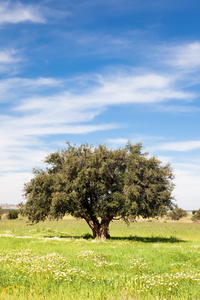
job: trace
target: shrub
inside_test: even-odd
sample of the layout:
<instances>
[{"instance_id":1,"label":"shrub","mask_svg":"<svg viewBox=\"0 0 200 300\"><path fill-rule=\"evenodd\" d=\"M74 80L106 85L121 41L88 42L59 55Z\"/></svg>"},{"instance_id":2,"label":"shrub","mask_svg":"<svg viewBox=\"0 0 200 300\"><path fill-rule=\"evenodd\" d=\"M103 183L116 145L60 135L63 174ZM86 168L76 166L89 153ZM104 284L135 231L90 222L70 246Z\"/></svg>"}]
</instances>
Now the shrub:
<instances>
[{"instance_id":1,"label":"shrub","mask_svg":"<svg viewBox=\"0 0 200 300\"><path fill-rule=\"evenodd\" d=\"M7 219L17 219L18 217L19 211L17 210L9 210L7 214Z\"/></svg>"},{"instance_id":2,"label":"shrub","mask_svg":"<svg viewBox=\"0 0 200 300\"><path fill-rule=\"evenodd\" d=\"M198 209L192 217L191 220L194 222L196 222L200 220L200 208L199 211Z\"/></svg>"},{"instance_id":3,"label":"shrub","mask_svg":"<svg viewBox=\"0 0 200 300\"><path fill-rule=\"evenodd\" d=\"M187 212L181 208L177 207L176 206L173 210L168 213L168 216L173 220L178 220L182 218L187 216Z\"/></svg>"}]
</instances>

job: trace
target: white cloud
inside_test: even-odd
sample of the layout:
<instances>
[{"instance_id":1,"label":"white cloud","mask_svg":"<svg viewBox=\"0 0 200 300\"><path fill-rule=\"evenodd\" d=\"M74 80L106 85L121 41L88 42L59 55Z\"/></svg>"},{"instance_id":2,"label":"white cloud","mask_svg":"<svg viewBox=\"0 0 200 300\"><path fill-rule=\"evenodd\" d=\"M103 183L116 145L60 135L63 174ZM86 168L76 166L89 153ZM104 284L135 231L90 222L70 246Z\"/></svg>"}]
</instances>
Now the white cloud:
<instances>
[{"instance_id":1,"label":"white cloud","mask_svg":"<svg viewBox=\"0 0 200 300\"><path fill-rule=\"evenodd\" d=\"M186 151L190 151L198 149L200 149L200 141L198 140L194 140L196 141L187 141L175 142L165 143L158 145L153 149L156 150L173 151L185 152Z\"/></svg>"},{"instance_id":2,"label":"white cloud","mask_svg":"<svg viewBox=\"0 0 200 300\"><path fill-rule=\"evenodd\" d=\"M17 51L13 49L9 50L6 50L2 51L1 49L0 54L0 64L9 64L19 62L21 60L18 56L17 58L16 55Z\"/></svg>"},{"instance_id":3,"label":"white cloud","mask_svg":"<svg viewBox=\"0 0 200 300\"><path fill-rule=\"evenodd\" d=\"M78 86L77 92L66 91L47 97L39 97L39 96L27 99L17 108L22 111L35 109L48 110L48 108L59 107L72 107L79 110L101 109L110 105L142 103L148 103L146 104L156 103L173 100L186 100L194 98L196 94L189 93L173 87L174 83L168 77L157 74L144 74L139 76L130 74L121 73L115 76L111 76L107 75L103 76L96 76L91 77L94 83L92 87L80 90ZM16 84L21 87L23 84L25 89L26 82L20 81ZM33 87L35 81L33 81Z\"/></svg>"},{"instance_id":4,"label":"white cloud","mask_svg":"<svg viewBox=\"0 0 200 300\"><path fill-rule=\"evenodd\" d=\"M156 108L156 110L163 112L167 112L175 114L180 114L185 113L183 114L199 113L200 111L200 107L197 106L192 103L191 105L168 105L170 104L164 105L158 105L154 108Z\"/></svg>"},{"instance_id":5,"label":"white cloud","mask_svg":"<svg viewBox=\"0 0 200 300\"><path fill-rule=\"evenodd\" d=\"M101 103L103 101L105 105L131 103L157 103L174 99L191 99L194 95L174 88L173 85L169 77L153 73L145 74L137 76L130 74L128 75L123 73L118 76L112 77L107 76L99 78L100 87L93 90L93 91L89 96Z\"/></svg>"},{"instance_id":6,"label":"white cloud","mask_svg":"<svg viewBox=\"0 0 200 300\"><path fill-rule=\"evenodd\" d=\"M58 79L50 78L43 78L41 77L32 79L28 78L11 77L13 78L11 78L0 80L0 102L7 102L12 101L16 99L21 101L26 97L30 97L30 95L38 93L47 88L51 90L56 87L60 87L63 85L63 81ZM29 101L26 98L25 102Z\"/></svg>"},{"instance_id":7,"label":"white cloud","mask_svg":"<svg viewBox=\"0 0 200 300\"><path fill-rule=\"evenodd\" d=\"M117 138L113 138L107 139L107 142L112 144L119 145L124 145L129 141L133 144L143 142L141 143L150 144L157 142L164 139L160 136L151 136L143 134L135 133L133 139L132 137L122 138L121 137Z\"/></svg>"},{"instance_id":8,"label":"white cloud","mask_svg":"<svg viewBox=\"0 0 200 300\"><path fill-rule=\"evenodd\" d=\"M125 145L129 140L130 139L122 138L117 138L115 139L107 139L107 142L113 145L113 144L116 145L120 145L118 146L122 145Z\"/></svg>"},{"instance_id":9,"label":"white cloud","mask_svg":"<svg viewBox=\"0 0 200 300\"><path fill-rule=\"evenodd\" d=\"M189 43L180 45L181 46L176 46L168 49L168 53L171 57L168 61L172 66L187 70L187 71L191 71L195 70L200 67L200 42L196 40L196 42Z\"/></svg>"},{"instance_id":10,"label":"white cloud","mask_svg":"<svg viewBox=\"0 0 200 300\"><path fill-rule=\"evenodd\" d=\"M20 64L23 60L22 56L18 53L20 52L15 49L0 49L0 74L9 74L9 76L13 76L12 75L17 73L20 66ZM1 86L1 81L0 84Z\"/></svg>"},{"instance_id":11,"label":"white cloud","mask_svg":"<svg viewBox=\"0 0 200 300\"><path fill-rule=\"evenodd\" d=\"M24 22L40 23L44 23L45 21L44 17L42 15L37 6L31 5L25 5L19 2L15 3L8 1L5 2L0 2L0 24L8 23L12 23L14 24Z\"/></svg>"}]
</instances>

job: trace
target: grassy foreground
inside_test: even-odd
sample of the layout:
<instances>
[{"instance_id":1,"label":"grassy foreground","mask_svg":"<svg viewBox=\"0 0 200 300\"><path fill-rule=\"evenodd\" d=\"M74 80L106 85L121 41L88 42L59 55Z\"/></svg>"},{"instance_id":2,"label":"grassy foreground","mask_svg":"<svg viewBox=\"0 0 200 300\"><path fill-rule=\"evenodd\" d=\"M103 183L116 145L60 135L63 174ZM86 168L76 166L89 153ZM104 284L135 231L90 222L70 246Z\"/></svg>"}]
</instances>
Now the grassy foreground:
<instances>
[{"instance_id":1,"label":"grassy foreground","mask_svg":"<svg viewBox=\"0 0 200 300\"><path fill-rule=\"evenodd\" d=\"M112 239L108 241L93 240L89 237L90 229L84 221L70 218L59 221L48 221L30 226L23 219L13 220L0 220L0 299L106 299L200 299L200 224L173 222L136 222L127 227L122 221L114 222L110 226Z\"/></svg>"}]
</instances>

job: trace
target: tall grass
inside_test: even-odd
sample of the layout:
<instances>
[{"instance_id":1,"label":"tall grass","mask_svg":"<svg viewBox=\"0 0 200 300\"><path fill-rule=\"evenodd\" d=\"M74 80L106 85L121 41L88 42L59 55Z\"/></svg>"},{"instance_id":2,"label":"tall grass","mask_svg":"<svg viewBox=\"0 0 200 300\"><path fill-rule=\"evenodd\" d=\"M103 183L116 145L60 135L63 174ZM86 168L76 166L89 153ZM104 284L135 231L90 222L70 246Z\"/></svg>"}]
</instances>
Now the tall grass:
<instances>
[{"instance_id":1,"label":"tall grass","mask_svg":"<svg viewBox=\"0 0 200 300\"><path fill-rule=\"evenodd\" d=\"M155 222L141 222L133 223L128 227L122 222L113 222L110 228L112 239L108 241L92 240L89 235L90 231L84 221L71 218L59 221L47 221L32 226L28 225L25 220L0 220L0 299L130 299L200 299L200 224L175 222L171 223Z\"/></svg>"}]
</instances>

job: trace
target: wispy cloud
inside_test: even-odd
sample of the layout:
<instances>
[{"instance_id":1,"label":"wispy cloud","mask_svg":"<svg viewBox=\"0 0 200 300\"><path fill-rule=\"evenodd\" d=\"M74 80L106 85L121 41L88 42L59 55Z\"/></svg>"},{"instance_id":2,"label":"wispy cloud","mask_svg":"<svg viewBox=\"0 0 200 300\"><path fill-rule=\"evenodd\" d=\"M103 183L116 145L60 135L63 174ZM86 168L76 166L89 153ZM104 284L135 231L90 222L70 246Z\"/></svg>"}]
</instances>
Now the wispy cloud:
<instances>
[{"instance_id":1,"label":"wispy cloud","mask_svg":"<svg viewBox=\"0 0 200 300\"><path fill-rule=\"evenodd\" d=\"M196 42L186 43L182 44L178 46L166 47L165 51L168 56L166 62L172 66L183 70L191 72L191 71L195 71L200 68L200 42L198 41L194 41Z\"/></svg>"},{"instance_id":2,"label":"wispy cloud","mask_svg":"<svg viewBox=\"0 0 200 300\"><path fill-rule=\"evenodd\" d=\"M190 151L198 149L200 149L200 140L196 140L192 141L184 141L176 142L164 143L156 146L155 149L159 150L160 151L174 151L183 152Z\"/></svg>"},{"instance_id":3,"label":"wispy cloud","mask_svg":"<svg viewBox=\"0 0 200 300\"><path fill-rule=\"evenodd\" d=\"M18 71L19 65L23 60L22 54L21 56L18 50L14 49L1 49L0 47L0 74L9 74L9 76L10 76L17 73Z\"/></svg>"},{"instance_id":4,"label":"wispy cloud","mask_svg":"<svg viewBox=\"0 0 200 300\"><path fill-rule=\"evenodd\" d=\"M107 142L112 145L117 146L125 145L129 140L132 144L143 142L145 145L154 143L154 144L161 140L163 140L163 137L159 136L150 136L142 134L136 133L138 134L134 134L134 137L130 136L126 138L118 137L120 138L113 138L107 139Z\"/></svg>"},{"instance_id":5,"label":"wispy cloud","mask_svg":"<svg viewBox=\"0 0 200 300\"><path fill-rule=\"evenodd\" d=\"M0 102L5 102L14 101L13 104L13 109L15 101L13 100L17 100L18 104L25 98L26 98L25 102L28 102L27 97L30 97L30 95L41 93L45 90L47 95L48 93L47 89L52 92L53 89L57 88L61 88L64 83L64 81L59 79L49 78L45 78L41 77L37 78L29 78L11 77L13 78L9 78L0 80Z\"/></svg>"},{"instance_id":6,"label":"wispy cloud","mask_svg":"<svg viewBox=\"0 0 200 300\"><path fill-rule=\"evenodd\" d=\"M0 64L10 64L18 62L21 60L16 54L17 54L17 51L13 49L9 50L0 50Z\"/></svg>"},{"instance_id":7,"label":"wispy cloud","mask_svg":"<svg viewBox=\"0 0 200 300\"><path fill-rule=\"evenodd\" d=\"M1 1L0 4L0 24L8 23L12 23L14 24L24 22L41 23L45 23L45 19L42 15L41 10L40 12L39 7L32 5L25 5L19 2L15 3L14 3L10 1Z\"/></svg>"},{"instance_id":8,"label":"wispy cloud","mask_svg":"<svg viewBox=\"0 0 200 300\"><path fill-rule=\"evenodd\" d=\"M37 78L33 79L21 78L11 78L0 81L1 97L0 95L1 102L5 99L16 98L21 100L13 108L13 110L33 115L36 112L44 113L48 111L55 115L59 113L73 111L80 111L87 112L95 111L98 113L107 107L113 105L134 104L147 103L145 104L158 103L173 100L186 100L195 98L195 94L174 88L174 82L168 77L153 73L138 75L120 72L115 75L92 75L87 78L87 82L82 86L82 78L77 78L78 83L73 84L66 90L65 85L66 81L52 78ZM67 120L68 116L64 118Z\"/></svg>"},{"instance_id":9,"label":"wispy cloud","mask_svg":"<svg viewBox=\"0 0 200 300\"><path fill-rule=\"evenodd\" d=\"M191 103L191 105L169 105L171 104L163 105L161 104L156 106L155 109L158 111L163 112L167 113L166 112L174 114L198 114L200 112L200 108L197 106L194 105L196 104Z\"/></svg>"},{"instance_id":10,"label":"wispy cloud","mask_svg":"<svg viewBox=\"0 0 200 300\"><path fill-rule=\"evenodd\" d=\"M80 90L79 86L74 89L65 90L64 80L60 80L52 78L38 78L34 79L18 78L11 78L0 81L0 86L1 94L0 98L1 102L11 101L15 103L10 110L10 114L4 120L5 127L10 128L10 124L16 128L22 124L26 124L26 128L30 135L41 134L51 134L67 132L77 132L82 130L70 128L70 124L86 122L91 121L104 110L110 106L129 104L145 104L160 103L164 101L177 100L184 100L195 97L193 94L174 88L174 82L168 77L153 73L151 74L136 75L132 74L119 73L115 75L97 75L91 77L93 82L92 86L86 86ZM57 88L64 91L58 93ZM37 130L41 125L41 130ZM86 127L82 131L87 131ZM90 77L87 81L91 82ZM15 114L15 118L11 117ZM61 129L60 125L64 126Z\"/></svg>"},{"instance_id":11,"label":"wispy cloud","mask_svg":"<svg viewBox=\"0 0 200 300\"><path fill-rule=\"evenodd\" d=\"M48 134L88 132L99 130L99 126L85 127L81 123L93 121L95 117L101 113L110 106L129 104L145 104L159 103L165 101L185 99L193 97L193 95L189 93L174 89L173 84L168 78L160 75L152 74L146 74L138 76L131 74L119 74L115 76L97 76L95 81L93 77L93 83L92 87L87 87L80 90L79 87L74 90L70 90L66 91L62 81L50 78L26 79L15 78L0 82L0 87L2 91L2 102L5 99L22 99L12 107L11 114L20 116L7 118L4 122L6 129L13 125L20 132L19 127L27 124L23 132L27 131L31 135L43 135ZM58 93L51 89L58 86L63 92ZM104 124L102 128L113 128L113 124L109 125ZM26 97L34 92L35 95L31 97ZM78 123L76 127L70 125ZM13 86L10 92L9 86Z\"/></svg>"}]
</instances>

